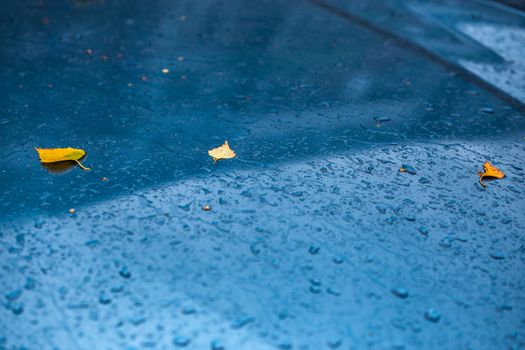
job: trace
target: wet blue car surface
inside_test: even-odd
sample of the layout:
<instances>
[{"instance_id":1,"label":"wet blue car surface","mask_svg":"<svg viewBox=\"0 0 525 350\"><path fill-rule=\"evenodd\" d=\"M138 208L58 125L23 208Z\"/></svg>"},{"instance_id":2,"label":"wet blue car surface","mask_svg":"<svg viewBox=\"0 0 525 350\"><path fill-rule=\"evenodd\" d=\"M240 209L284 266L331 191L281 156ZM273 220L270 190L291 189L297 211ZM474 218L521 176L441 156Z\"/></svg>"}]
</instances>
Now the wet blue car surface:
<instances>
[{"instance_id":1,"label":"wet blue car surface","mask_svg":"<svg viewBox=\"0 0 525 350\"><path fill-rule=\"evenodd\" d=\"M0 295L0 349L520 349L525 347L525 138L525 17L518 4L485 1L239 1L24 1L3 1L0 16ZM34 147L70 147L84 148L89 173L71 164L40 165ZM488 160L506 173L506 178L480 185L477 171ZM214 163L206 152L228 140L238 157Z\"/></svg>"}]
</instances>

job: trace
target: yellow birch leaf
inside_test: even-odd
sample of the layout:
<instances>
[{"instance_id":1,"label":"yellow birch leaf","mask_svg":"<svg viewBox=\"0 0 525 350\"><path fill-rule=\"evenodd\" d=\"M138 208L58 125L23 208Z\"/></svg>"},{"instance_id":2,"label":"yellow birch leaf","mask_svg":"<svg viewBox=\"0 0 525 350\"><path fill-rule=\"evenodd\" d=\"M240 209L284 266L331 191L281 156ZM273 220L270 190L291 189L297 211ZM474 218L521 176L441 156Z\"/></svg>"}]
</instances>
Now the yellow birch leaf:
<instances>
[{"instance_id":1,"label":"yellow birch leaf","mask_svg":"<svg viewBox=\"0 0 525 350\"><path fill-rule=\"evenodd\" d=\"M209 150L208 153L213 159L215 162L221 159L225 159L234 158L236 155L234 151L230 148L228 143L226 140L223 145L219 147Z\"/></svg>"},{"instance_id":2,"label":"yellow birch leaf","mask_svg":"<svg viewBox=\"0 0 525 350\"><path fill-rule=\"evenodd\" d=\"M501 179L505 177L505 174L500 170L496 167L491 164L491 163L487 161L483 164L484 172L478 172L479 177L480 175L480 181L479 179L480 184L484 187L486 187L486 185L482 182L483 178L487 177L488 178L492 178Z\"/></svg>"},{"instance_id":3,"label":"yellow birch leaf","mask_svg":"<svg viewBox=\"0 0 525 350\"><path fill-rule=\"evenodd\" d=\"M38 153L41 163L52 163L64 161L75 161L82 169L87 170L91 169L83 166L79 161L82 157L86 154L84 150L72 148L68 147L69 148L51 148L53 149L35 148Z\"/></svg>"}]
</instances>

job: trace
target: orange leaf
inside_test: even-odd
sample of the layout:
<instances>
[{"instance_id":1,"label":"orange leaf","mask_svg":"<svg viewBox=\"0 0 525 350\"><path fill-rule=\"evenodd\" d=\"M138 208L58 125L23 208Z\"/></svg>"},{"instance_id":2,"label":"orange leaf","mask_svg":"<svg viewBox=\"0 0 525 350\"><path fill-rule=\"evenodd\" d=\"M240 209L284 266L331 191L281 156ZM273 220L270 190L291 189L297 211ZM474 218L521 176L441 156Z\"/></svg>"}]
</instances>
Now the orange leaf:
<instances>
[{"instance_id":1,"label":"orange leaf","mask_svg":"<svg viewBox=\"0 0 525 350\"><path fill-rule=\"evenodd\" d=\"M486 177L489 178L501 179L505 177L505 174L500 170L496 167L491 164L490 162L486 161L483 165L484 170L483 174L482 172L477 172L480 177L480 184L484 187L486 187L482 180Z\"/></svg>"},{"instance_id":2,"label":"orange leaf","mask_svg":"<svg viewBox=\"0 0 525 350\"><path fill-rule=\"evenodd\" d=\"M234 151L230 148L228 143L226 140L223 145L219 147L209 150L208 153L213 159L215 162L221 159L225 159L234 158L236 155Z\"/></svg>"},{"instance_id":3,"label":"orange leaf","mask_svg":"<svg viewBox=\"0 0 525 350\"><path fill-rule=\"evenodd\" d=\"M75 161L81 168L85 170L89 170L90 169L85 167L78 161L86 154L84 150L72 148L68 147L69 148L54 148L50 149L36 148L35 149L38 153L41 163L52 163L64 161Z\"/></svg>"}]
</instances>

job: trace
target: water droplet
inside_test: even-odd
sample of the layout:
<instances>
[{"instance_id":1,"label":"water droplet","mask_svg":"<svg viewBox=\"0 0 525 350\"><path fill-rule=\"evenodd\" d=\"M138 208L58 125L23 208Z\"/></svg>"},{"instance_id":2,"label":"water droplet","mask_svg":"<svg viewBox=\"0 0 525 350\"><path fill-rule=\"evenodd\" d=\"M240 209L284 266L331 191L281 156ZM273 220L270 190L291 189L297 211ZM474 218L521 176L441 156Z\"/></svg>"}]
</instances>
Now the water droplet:
<instances>
[{"instance_id":1,"label":"water droplet","mask_svg":"<svg viewBox=\"0 0 525 350\"><path fill-rule=\"evenodd\" d=\"M508 311L512 311L513 307L511 305L503 304L502 305L498 305L496 308L497 311L500 312Z\"/></svg>"},{"instance_id":2,"label":"water droplet","mask_svg":"<svg viewBox=\"0 0 525 350\"><path fill-rule=\"evenodd\" d=\"M429 232L428 228L424 226L422 226L418 228L418 230L423 236L427 237Z\"/></svg>"},{"instance_id":3,"label":"water droplet","mask_svg":"<svg viewBox=\"0 0 525 350\"><path fill-rule=\"evenodd\" d=\"M450 248L452 245L453 238L449 237L445 237L440 241L439 246L440 246L444 248Z\"/></svg>"},{"instance_id":4,"label":"water droplet","mask_svg":"<svg viewBox=\"0 0 525 350\"><path fill-rule=\"evenodd\" d=\"M328 294L335 296L339 296L341 295L340 291L332 287L328 287L326 291L327 291Z\"/></svg>"},{"instance_id":5,"label":"water droplet","mask_svg":"<svg viewBox=\"0 0 525 350\"><path fill-rule=\"evenodd\" d=\"M342 264L344 262L344 258L343 257L338 255L339 256L335 256L333 259L333 262L336 264Z\"/></svg>"},{"instance_id":6,"label":"water droplet","mask_svg":"<svg viewBox=\"0 0 525 350\"><path fill-rule=\"evenodd\" d=\"M284 310L278 313L278 317L280 320L284 320L284 319L288 318L289 314L288 313L286 310Z\"/></svg>"},{"instance_id":7,"label":"water droplet","mask_svg":"<svg viewBox=\"0 0 525 350\"><path fill-rule=\"evenodd\" d=\"M21 289L17 289L6 293L5 296L5 298L9 301L14 301L18 299L22 294L22 290Z\"/></svg>"},{"instance_id":8,"label":"water droplet","mask_svg":"<svg viewBox=\"0 0 525 350\"><path fill-rule=\"evenodd\" d=\"M314 294L319 294L321 291L320 287L316 286L313 286L313 285L309 287L309 291Z\"/></svg>"},{"instance_id":9,"label":"water droplet","mask_svg":"<svg viewBox=\"0 0 525 350\"><path fill-rule=\"evenodd\" d=\"M319 253L320 247L315 245L311 245L308 250L308 251L311 255L315 255Z\"/></svg>"},{"instance_id":10,"label":"water droplet","mask_svg":"<svg viewBox=\"0 0 525 350\"><path fill-rule=\"evenodd\" d=\"M183 307L181 311L182 311L183 314L187 315L194 314L196 313L196 309L194 307L188 306L184 306L186 307Z\"/></svg>"},{"instance_id":11,"label":"water droplet","mask_svg":"<svg viewBox=\"0 0 525 350\"><path fill-rule=\"evenodd\" d=\"M129 279L131 277L131 273L128 269L128 268L124 266L120 269L119 274L122 278Z\"/></svg>"},{"instance_id":12,"label":"water droplet","mask_svg":"<svg viewBox=\"0 0 525 350\"><path fill-rule=\"evenodd\" d=\"M254 243L253 242L250 246L250 251L251 251L253 255L258 255L260 252L260 248L258 246L258 242Z\"/></svg>"},{"instance_id":13,"label":"water droplet","mask_svg":"<svg viewBox=\"0 0 525 350\"><path fill-rule=\"evenodd\" d=\"M24 288L27 290L33 290L36 286L36 281L31 277L27 277L26 280L26 284L25 282Z\"/></svg>"},{"instance_id":14,"label":"water droplet","mask_svg":"<svg viewBox=\"0 0 525 350\"><path fill-rule=\"evenodd\" d=\"M310 278L309 281L311 285L315 286L319 286L321 285L321 281L314 278Z\"/></svg>"},{"instance_id":15,"label":"water droplet","mask_svg":"<svg viewBox=\"0 0 525 350\"><path fill-rule=\"evenodd\" d=\"M93 240L89 240L85 242L85 245L90 248L94 248L98 246L100 243L100 241L95 239Z\"/></svg>"},{"instance_id":16,"label":"water droplet","mask_svg":"<svg viewBox=\"0 0 525 350\"><path fill-rule=\"evenodd\" d=\"M377 121L382 123L387 122L389 122L391 119L388 117L381 117L379 118L375 117L377 118L373 118Z\"/></svg>"},{"instance_id":17,"label":"water droplet","mask_svg":"<svg viewBox=\"0 0 525 350\"><path fill-rule=\"evenodd\" d=\"M338 338L336 338L328 340L327 344L329 348L334 349L339 348L342 344L342 339Z\"/></svg>"},{"instance_id":18,"label":"water droplet","mask_svg":"<svg viewBox=\"0 0 525 350\"><path fill-rule=\"evenodd\" d=\"M429 308L425 313L424 316L426 320L431 322L436 323L441 319L441 315L438 311L433 308Z\"/></svg>"},{"instance_id":19,"label":"water droplet","mask_svg":"<svg viewBox=\"0 0 525 350\"><path fill-rule=\"evenodd\" d=\"M402 164L401 169L400 167L399 172L405 172L409 174L413 175L417 174L415 170L415 168L410 165L406 164Z\"/></svg>"},{"instance_id":20,"label":"water droplet","mask_svg":"<svg viewBox=\"0 0 525 350\"><path fill-rule=\"evenodd\" d=\"M111 299L103 292L101 292L99 296L99 303L103 305L107 305L111 303Z\"/></svg>"},{"instance_id":21,"label":"water droplet","mask_svg":"<svg viewBox=\"0 0 525 350\"><path fill-rule=\"evenodd\" d=\"M173 340L173 344L176 346L181 347L185 347L190 344L190 338L185 336L176 336Z\"/></svg>"},{"instance_id":22,"label":"water droplet","mask_svg":"<svg viewBox=\"0 0 525 350\"><path fill-rule=\"evenodd\" d=\"M143 324L146 320L146 318L142 316L137 316L129 318L129 321L132 325L137 326Z\"/></svg>"},{"instance_id":23,"label":"water droplet","mask_svg":"<svg viewBox=\"0 0 525 350\"><path fill-rule=\"evenodd\" d=\"M284 342L278 345L278 347L279 349L286 350L292 349L292 343L288 342Z\"/></svg>"},{"instance_id":24,"label":"water droplet","mask_svg":"<svg viewBox=\"0 0 525 350\"><path fill-rule=\"evenodd\" d=\"M89 304L83 302L80 302L76 303L70 303L66 305L67 308L73 310L78 310L85 309L89 308Z\"/></svg>"},{"instance_id":25,"label":"water droplet","mask_svg":"<svg viewBox=\"0 0 525 350\"><path fill-rule=\"evenodd\" d=\"M15 315L19 315L23 313L24 309L22 304L18 303L14 303L10 305L10 308L13 314Z\"/></svg>"},{"instance_id":26,"label":"water droplet","mask_svg":"<svg viewBox=\"0 0 525 350\"><path fill-rule=\"evenodd\" d=\"M124 286L122 285L115 285L117 286L113 286L110 288L110 292L113 293L119 293L123 291L124 290Z\"/></svg>"},{"instance_id":27,"label":"water droplet","mask_svg":"<svg viewBox=\"0 0 525 350\"><path fill-rule=\"evenodd\" d=\"M499 252L491 252L489 255L492 259L497 260L501 260L505 259L505 257L503 253Z\"/></svg>"},{"instance_id":28,"label":"water droplet","mask_svg":"<svg viewBox=\"0 0 525 350\"><path fill-rule=\"evenodd\" d=\"M419 180L419 183L424 184L426 184L430 182L430 180L429 179L425 177L421 177Z\"/></svg>"},{"instance_id":29,"label":"water droplet","mask_svg":"<svg viewBox=\"0 0 525 350\"><path fill-rule=\"evenodd\" d=\"M404 299L408 297L408 291L406 289L402 288L393 288L391 292L398 297L402 299Z\"/></svg>"},{"instance_id":30,"label":"water droplet","mask_svg":"<svg viewBox=\"0 0 525 350\"><path fill-rule=\"evenodd\" d=\"M213 340L211 344L211 350L225 350L225 346L224 346L222 341L217 339L215 340Z\"/></svg>"},{"instance_id":31,"label":"water droplet","mask_svg":"<svg viewBox=\"0 0 525 350\"><path fill-rule=\"evenodd\" d=\"M244 317L237 319L233 322L232 327L234 329L239 329L250 323L255 321L256 320L252 317Z\"/></svg>"},{"instance_id":32,"label":"water droplet","mask_svg":"<svg viewBox=\"0 0 525 350\"><path fill-rule=\"evenodd\" d=\"M178 206L181 210L185 211L189 211L190 209L190 207L191 203L185 203L187 204L182 204Z\"/></svg>"}]
</instances>

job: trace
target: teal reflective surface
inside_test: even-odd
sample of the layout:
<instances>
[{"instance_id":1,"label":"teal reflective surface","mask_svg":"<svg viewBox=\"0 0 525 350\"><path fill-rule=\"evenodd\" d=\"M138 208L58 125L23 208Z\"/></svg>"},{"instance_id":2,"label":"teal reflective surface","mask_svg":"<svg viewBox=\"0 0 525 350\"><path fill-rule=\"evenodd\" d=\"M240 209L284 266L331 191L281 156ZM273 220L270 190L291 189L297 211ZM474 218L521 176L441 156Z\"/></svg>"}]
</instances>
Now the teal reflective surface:
<instances>
[{"instance_id":1,"label":"teal reflective surface","mask_svg":"<svg viewBox=\"0 0 525 350\"><path fill-rule=\"evenodd\" d=\"M524 200L523 164L525 127L519 78L524 64L518 59L524 18L514 10L489 3L469 5L452 2L354 2L218 1L178 2L103 1L3 2L0 26L0 214L0 349L168 349L179 347L195 349L318 349L329 348L359 349L490 349L523 346L523 254ZM70 147L85 148L90 172L67 166L41 166L33 147ZM507 178L480 187L476 172L487 159L505 171ZM206 152L227 140L239 157L214 164ZM415 174L398 173L402 165L410 166Z\"/></svg>"}]
</instances>

